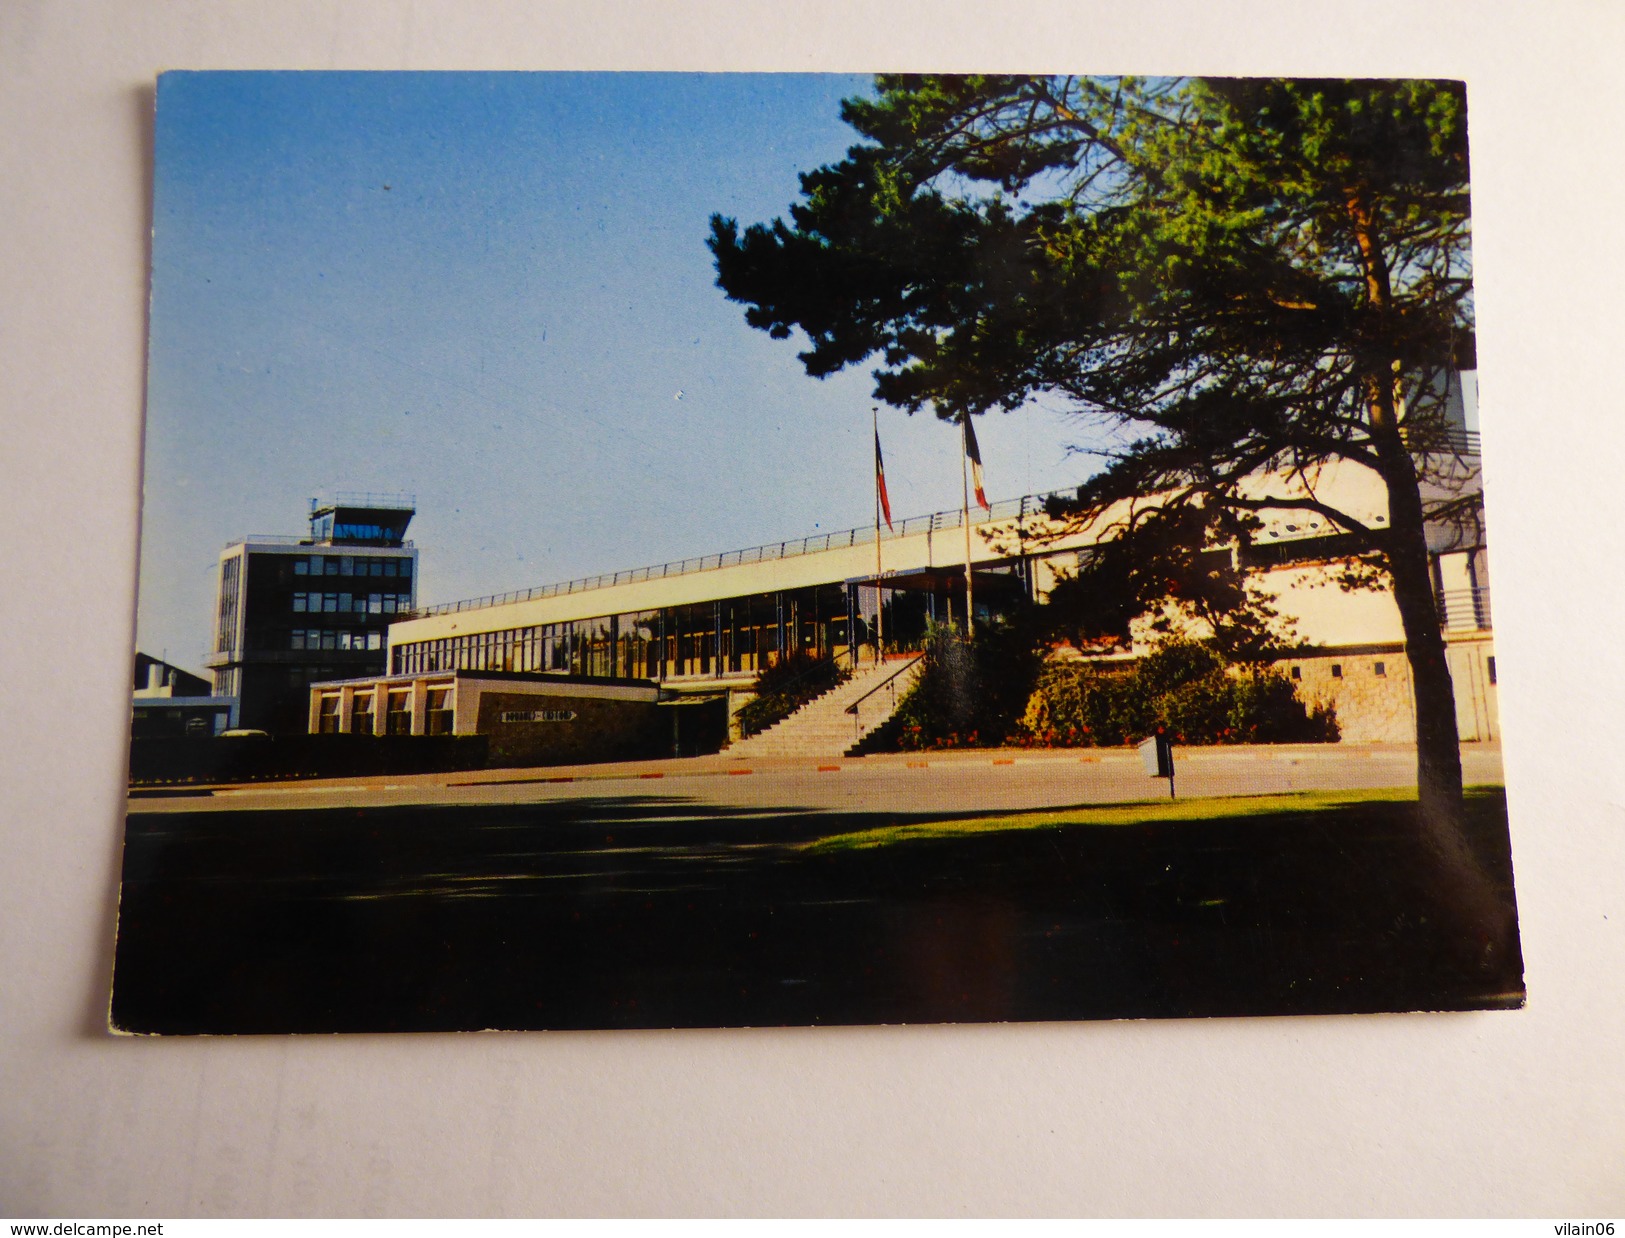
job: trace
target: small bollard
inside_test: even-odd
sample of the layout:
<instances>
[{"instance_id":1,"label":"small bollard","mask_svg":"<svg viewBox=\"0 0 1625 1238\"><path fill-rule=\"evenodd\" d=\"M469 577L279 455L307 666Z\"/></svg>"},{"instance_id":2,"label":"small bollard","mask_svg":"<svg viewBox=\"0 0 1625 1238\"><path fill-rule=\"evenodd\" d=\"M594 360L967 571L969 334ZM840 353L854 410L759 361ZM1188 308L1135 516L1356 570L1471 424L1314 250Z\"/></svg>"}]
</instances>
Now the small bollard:
<instances>
[{"instance_id":1,"label":"small bollard","mask_svg":"<svg viewBox=\"0 0 1625 1238\"><path fill-rule=\"evenodd\" d=\"M1160 731L1138 745L1144 769L1149 776L1168 779L1170 798L1175 798L1174 775L1174 767L1171 741Z\"/></svg>"}]
</instances>

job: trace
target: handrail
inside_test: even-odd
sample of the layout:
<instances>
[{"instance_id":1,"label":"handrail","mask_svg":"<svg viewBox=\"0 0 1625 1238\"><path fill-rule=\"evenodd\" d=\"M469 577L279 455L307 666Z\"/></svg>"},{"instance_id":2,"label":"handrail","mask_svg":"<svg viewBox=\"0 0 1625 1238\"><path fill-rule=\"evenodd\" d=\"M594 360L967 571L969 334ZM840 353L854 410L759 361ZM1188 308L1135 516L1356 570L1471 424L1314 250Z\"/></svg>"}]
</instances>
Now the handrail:
<instances>
[{"instance_id":1,"label":"handrail","mask_svg":"<svg viewBox=\"0 0 1625 1238\"><path fill-rule=\"evenodd\" d=\"M915 666L926 655L922 652L911 658L890 675L847 707L845 712L856 716L863 702L880 690L893 684L895 680L905 672Z\"/></svg>"}]
</instances>

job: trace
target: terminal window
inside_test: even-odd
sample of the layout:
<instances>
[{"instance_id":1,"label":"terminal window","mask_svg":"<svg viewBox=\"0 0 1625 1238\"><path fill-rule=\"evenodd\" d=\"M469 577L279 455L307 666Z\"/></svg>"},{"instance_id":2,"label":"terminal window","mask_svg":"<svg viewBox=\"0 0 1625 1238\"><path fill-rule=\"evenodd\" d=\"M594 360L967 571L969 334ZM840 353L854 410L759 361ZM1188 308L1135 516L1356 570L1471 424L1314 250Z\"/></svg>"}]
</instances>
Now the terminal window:
<instances>
[{"instance_id":1,"label":"terminal window","mask_svg":"<svg viewBox=\"0 0 1625 1238\"><path fill-rule=\"evenodd\" d=\"M335 695L321 697L318 729L321 734L335 734L339 732L340 712L340 697Z\"/></svg>"},{"instance_id":2,"label":"terminal window","mask_svg":"<svg viewBox=\"0 0 1625 1238\"><path fill-rule=\"evenodd\" d=\"M386 733L392 735L411 734L411 718L410 695L409 691L389 691L387 700L386 723Z\"/></svg>"},{"instance_id":3,"label":"terminal window","mask_svg":"<svg viewBox=\"0 0 1625 1238\"><path fill-rule=\"evenodd\" d=\"M453 729L453 711L451 703L451 690L447 688L428 689L427 698L426 729L428 734L435 735L451 734Z\"/></svg>"}]
</instances>

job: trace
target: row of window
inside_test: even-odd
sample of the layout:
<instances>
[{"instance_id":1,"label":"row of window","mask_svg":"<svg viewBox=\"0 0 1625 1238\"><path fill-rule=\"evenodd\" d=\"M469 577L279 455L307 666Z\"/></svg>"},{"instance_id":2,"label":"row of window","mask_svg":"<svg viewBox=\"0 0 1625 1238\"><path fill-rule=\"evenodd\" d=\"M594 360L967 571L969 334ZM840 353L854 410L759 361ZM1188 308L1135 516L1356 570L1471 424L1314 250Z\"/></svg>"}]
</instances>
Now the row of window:
<instances>
[{"instance_id":1,"label":"row of window","mask_svg":"<svg viewBox=\"0 0 1625 1238\"><path fill-rule=\"evenodd\" d=\"M318 555L302 556L293 561L295 575L397 577L411 578L411 562L410 558L372 558L344 555Z\"/></svg>"},{"instance_id":2,"label":"row of window","mask_svg":"<svg viewBox=\"0 0 1625 1238\"><path fill-rule=\"evenodd\" d=\"M404 526L393 526L374 523L336 522L334 516L330 514L316 519L312 525L312 535L316 540L331 541L374 542L389 544L399 544L403 538Z\"/></svg>"},{"instance_id":3,"label":"row of window","mask_svg":"<svg viewBox=\"0 0 1625 1238\"><path fill-rule=\"evenodd\" d=\"M298 650L376 651L383 649L383 633L376 631L371 632L342 630L296 629L291 634L291 649Z\"/></svg>"},{"instance_id":4,"label":"row of window","mask_svg":"<svg viewBox=\"0 0 1625 1238\"><path fill-rule=\"evenodd\" d=\"M350 613L393 614L410 612L412 597L408 594L295 593L292 597L292 610L298 613Z\"/></svg>"},{"instance_id":5,"label":"row of window","mask_svg":"<svg viewBox=\"0 0 1625 1238\"><path fill-rule=\"evenodd\" d=\"M846 647L855 609L859 641L867 639L868 625L862 618L862 598L850 596L844 586L836 585L560 623L480 633L414 643L397 648L393 674L436 672L454 669L570 673L579 675L647 678L758 672L795 649L827 657Z\"/></svg>"},{"instance_id":6,"label":"row of window","mask_svg":"<svg viewBox=\"0 0 1625 1238\"><path fill-rule=\"evenodd\" d=\"M233 647L236 636L239 605L239 583L244 560L240 555L228 558L222 562L215 650L226 651Z\"/></svg>"},{"instance_id":7,"label":"row of window","mask_svg":"<svg viewBox=\"0 0 1625 1238\"><path fill-rule=\"evenodd\" d=\"M427 693L425 716L425 733L431 735L450 735L453 730L454 715L450 688L430 688ZM394 689L387 692L384 733L388 735L411 735L411 690ZM377 698L373 690L354 694L348 734L376 735L375 713ZM324 693L319 702L318 732L325 734L344 733L341 695Z\"/></svg>"},{"instance_id":8,"label":"row of window","mask_svg":"<svg viewBox=\"0 0 1625 1238\"><path fill-rule=\"evenodd\" d=\"M1386 663L1382 661L1377 661L1372 664L1372 671L1374 676L1380 678L1386 678ZM1338 679L1344 678L1344 666L1340 663L1333 663L1330 667L1331 678ZM1295 680L1301 680L1301 667L1295 665L1290 668L1290 679Z\"/></svg>"}]
</instances>

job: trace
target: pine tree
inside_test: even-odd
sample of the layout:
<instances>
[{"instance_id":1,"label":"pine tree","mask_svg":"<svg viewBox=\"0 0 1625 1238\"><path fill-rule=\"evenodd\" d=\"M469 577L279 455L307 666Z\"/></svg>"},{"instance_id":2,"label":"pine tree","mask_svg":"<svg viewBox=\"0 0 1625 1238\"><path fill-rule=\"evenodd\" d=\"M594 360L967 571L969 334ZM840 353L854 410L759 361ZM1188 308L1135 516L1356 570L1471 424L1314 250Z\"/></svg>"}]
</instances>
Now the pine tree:
<instances>
[{"instance_id":1,"label":"pine tree","mask_svg":"<svg viewBox=\"0 0 1625 1238\"><path fill-rule=\"evenodd\" d=\"M714 216L711 241L721 288L773 337L807 336L802 362L817 377L878 357L876 395L911 412L929 407L945 419L1018 408L1040 393L1133 436L1057 515L1088 521L1129 499L1157 499L1150 516L1115 527L1127 554L1138 536L1166 541L1169 526L1202 525L1216 538L1242 539L1262 512L1315 512L1392 582L1416 690L1419 803L1437 838L1459 838L1462 783L1454 702L1430 568L1427 528L1478 518L1476 467L1464 465L1444 419L1445 377L1472 364L1472 295L1465 89L1460 82L981 77L879 77L874 98L847 100L842 114L863 138L841 162L806 173L788 219L746 228ZM1386 521L1362 518L1302 489L1328 467L1369 469L1387 493ZM1260 486L1259 477L1293 478L1293 485Z\"/></svg>"}]
</instances>

